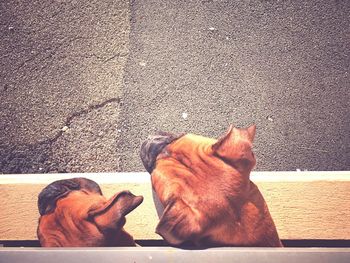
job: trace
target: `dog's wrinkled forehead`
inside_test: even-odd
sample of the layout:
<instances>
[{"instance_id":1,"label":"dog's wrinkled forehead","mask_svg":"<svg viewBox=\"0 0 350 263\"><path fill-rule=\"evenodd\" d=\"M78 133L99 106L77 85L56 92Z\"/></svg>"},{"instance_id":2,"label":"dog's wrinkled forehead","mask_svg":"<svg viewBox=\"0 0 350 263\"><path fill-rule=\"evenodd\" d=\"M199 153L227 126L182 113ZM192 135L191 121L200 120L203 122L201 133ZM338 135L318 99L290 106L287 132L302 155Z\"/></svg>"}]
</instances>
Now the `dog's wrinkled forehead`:
<instances>
[{"instance_id":1,"label":"dog's wrinkled forehead","mask_svg":"<svg viewBox=\"0 0 350 263\"><path fill-rule=\"evenodd\" d=\"M101 189L97 183L91 180L84 178L73 178L71 179L59 180L52 183L45 187L40 193L38 197L38 206L39 212L41 216L50 213L55 209L57 200L64 197L68 195L71 191L84 189L90 192L96 193L102 195Z\"/></svg>"},{"instance_id":2,"label":"dog's wrinkled forehead","mask_svg":"<svg viewBox=\"0 0 350 263\"><path fill-rule=\"evenodd\" d=\"M141 148L140 156L144 166L146 170L150 173L152 172L155 166L156 159L158 155L166 146L184 135L185 134L180 134L178 135L170 133L160 131L155 135L149 136L147 140L146 140L142 143Z\"/></svg>"}]
</instances>

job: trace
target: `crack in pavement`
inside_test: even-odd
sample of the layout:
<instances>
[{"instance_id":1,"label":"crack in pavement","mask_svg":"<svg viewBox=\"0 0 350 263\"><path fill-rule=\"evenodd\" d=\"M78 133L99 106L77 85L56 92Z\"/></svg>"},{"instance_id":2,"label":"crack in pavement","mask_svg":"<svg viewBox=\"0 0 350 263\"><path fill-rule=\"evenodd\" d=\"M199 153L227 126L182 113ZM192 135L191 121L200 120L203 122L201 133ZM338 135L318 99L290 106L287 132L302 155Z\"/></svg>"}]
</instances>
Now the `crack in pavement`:
<instances>
[{"instance_id":1,"label":"crack in pavement","mask_svg":"<svg viewBox=\"0 0 350 263\"><path fill-rule=\"evenodd\" d=\"M51 144L57 140L65 131L62 129L65 127L69 127L71 124L74 118L79 117L83 115L87 114L92 111L97 109L102 108L108 104L115 102L119 104L120 104L121 100L119 97L115 97L117 98L111 98L102 102L98 104L88 106L87 108L76 112L74 112L69 116L66 119L62 128L53 138L54 139L47 139L44 141L49 140L50 140L50 144Z\"/></svg>"},{"instance_id":2,"label":"crack in pavement","mask_svg":"<svg viewBox=\"0 0 350 263\"><path fill-rule=\"evenodd\" d=\"M8 145L0 145L0 173L29 173L27 172L36 173L46 173L51 171L68 172L64 169L62 170L59 163L52 162L51 158L53 144L64 134L68 127L70 127L76 118L86 115L95 110L100 109L111 103L116 103L120 105L121 101L120 97L114 97L99 103L91 105L81 110L71 113L65 120L62 125L62 127L52 138L48 138L37 142L38 143L22 144L12 146Z\"/></svg>"},{"instance_id":3,"label":"crack in pavement","mask_svg":"<svg viewBox=\"0 0 350 263\"><path fill-rule=\"evenodd\" d=\"M4 47L0 52L0 78L3 82L0 86L1 108L1 127L3 131L0 137L0 173L12 172L42 172L47 167L50 172L57 171L56 167L70 171L96 172L114 169L116 126L119 116L123 69L128 55L130 25L129 20L129 2L124 0L112 1L69 1L63 3L46 1L40 3L24 1L10 2L6 1L0 4L3 11L0 16L1 38L0 45Z\"/></svg>"}]
</instances>

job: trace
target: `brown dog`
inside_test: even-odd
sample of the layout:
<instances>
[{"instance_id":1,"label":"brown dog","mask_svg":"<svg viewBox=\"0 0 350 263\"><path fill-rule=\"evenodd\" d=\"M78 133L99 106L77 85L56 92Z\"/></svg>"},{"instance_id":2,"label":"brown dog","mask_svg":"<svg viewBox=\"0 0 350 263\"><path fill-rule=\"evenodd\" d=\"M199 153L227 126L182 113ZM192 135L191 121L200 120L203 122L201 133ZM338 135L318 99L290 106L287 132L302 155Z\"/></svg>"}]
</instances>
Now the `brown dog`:
<instances>
[{"instance_id":1,"label":"brown dog","mask_svg":"<svg viewBox=\"0 0 350 263\"><path fill-rule=\"evenodd\" d=\"M151 174L152 186L164 209L156 230L166 241L173 245L190 244L197 246L282 246L273 221L263 197L255 184L251 182L249 176L256 163L255 157L252 151L252 143L255 136L256 127L254 125L246 129L238 129L231 126L226 134L217 140L191 134L177 136L166 133L161 133L146 140L141 146L141 158L146 169Z\"/></svg>"},{"instance_id":2,"label":"brown dog","mask_svg":"<svg viewBox=\"0 0 350 263\"><path fill-rule=\"evenodd\" d=\"M91 246L134 246L136 245L131 235L126 232L123 228L126 221L125 216L143 202L143 197L134 195L128 191L123 191L116 194L108 200L103 196L100 187L94 181L84 178L74 178L72 179L55 181L43 189L39 195L38 200L38 206L41 217L39 219L37 234L41 245L45 247L74 247L78 246L82 247Z\"/></svg>"}]
</instances>

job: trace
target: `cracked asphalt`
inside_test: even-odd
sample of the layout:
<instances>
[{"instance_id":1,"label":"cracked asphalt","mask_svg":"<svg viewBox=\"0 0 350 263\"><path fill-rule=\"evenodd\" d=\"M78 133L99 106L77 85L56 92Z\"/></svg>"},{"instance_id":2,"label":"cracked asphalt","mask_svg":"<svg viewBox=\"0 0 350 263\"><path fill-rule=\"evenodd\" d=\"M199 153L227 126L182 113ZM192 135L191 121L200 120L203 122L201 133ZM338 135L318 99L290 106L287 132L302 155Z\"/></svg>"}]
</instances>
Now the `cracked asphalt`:
<instances>
[{"instance_id":1,"label":"cracked asphalt","mask_svg":"<svg viewBox=\"0 0 350 263\"><path fill-rule=\"evenodd\" d=\"M119 167L116 152L116 127L118 119L123 69L128 55L129 15L129 1L10 1L6 0L0 2L0 121L0 172L5 173L75 172L114 171Z\"/></svg>"},{"instance_id":2,"label":"cracked asphalt","mask_svg":"<svg viewBox=\"0 0 350 263\"><path fill-rule=\"evenodd\" d=\"M144 171L138 155L140 143L150 134L158 130L196 133L212 137L219 137L231 123L242 127L255 122L258 126L255 149L258 162L256 170L350 170L350 156L349 85L350 1L227 1L223 0L189 1L134 0L102 1L5 1L0 2L0 173L91 172L116 171Z\"/></svg>"}]
</instances>

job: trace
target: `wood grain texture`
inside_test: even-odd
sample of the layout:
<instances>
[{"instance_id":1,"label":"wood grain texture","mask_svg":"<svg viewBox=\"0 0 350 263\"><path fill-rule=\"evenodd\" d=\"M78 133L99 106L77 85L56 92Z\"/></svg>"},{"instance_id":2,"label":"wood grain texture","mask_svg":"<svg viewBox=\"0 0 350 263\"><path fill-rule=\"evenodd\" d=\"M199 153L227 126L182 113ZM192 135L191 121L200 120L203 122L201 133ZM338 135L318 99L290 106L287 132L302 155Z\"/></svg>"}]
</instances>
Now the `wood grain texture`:
<instances>
[{"instance_id":1,"label":"wood grain texture","mask_svg":"<svg viewBox=\"0 0 350 263\"><path fill-rule=\"evenodd\" d=\"M345 177L332 181L329 176L325 177L321 175L310 180L303 180L291 179L277 180L275 176L273 180L262 179L257 176L253 178L264 196L276 225L281 239L350 239L350 172L349 177ZM50 181L46 183L27 182L21 183L17 180L2 180L0 175L0 201L1 205L0 220L0 240L36 240L36 228L39 215L37 207L37 195ZM109 197L121 190L128 189L136 195L144 195L144 201L137 209L127 216L126 230L132 234L135 239L160 239L162 238L153 232L158 222L158 217L153 202L151 186L149 180L137 180L129 183L124 180L112 180L100 183L104 196ZM95 175L85 177L93 178Z\"/></svg>"}]
</instances>

